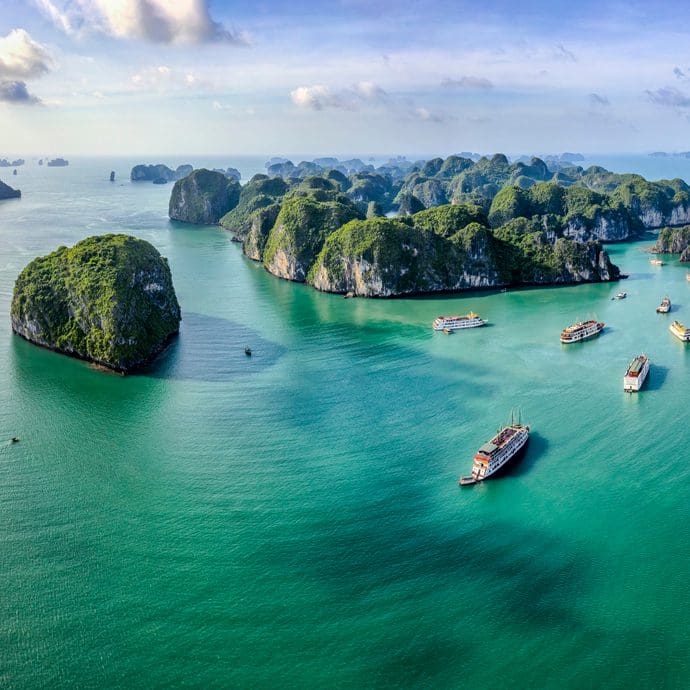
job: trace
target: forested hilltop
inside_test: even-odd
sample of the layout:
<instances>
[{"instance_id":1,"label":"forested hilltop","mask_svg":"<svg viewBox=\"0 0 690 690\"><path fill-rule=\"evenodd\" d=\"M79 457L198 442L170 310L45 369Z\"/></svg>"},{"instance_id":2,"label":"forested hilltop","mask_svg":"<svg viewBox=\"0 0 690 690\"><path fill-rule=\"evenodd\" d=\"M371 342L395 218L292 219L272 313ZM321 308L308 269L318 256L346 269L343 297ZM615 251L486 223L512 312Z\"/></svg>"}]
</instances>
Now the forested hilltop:
<instances>
[{"instance_id":1,"label":"forested hilltop","mask_svg":"<svg viewBox=\"0 0 690 690\"><path fill-rule=\"evenodd\" d=\"M321 290L380 296L512 285L573 283L616 279L619 273L599 243L635 239L647 229L690 223L690 188L680 179L650 182L638 175L612 173L598 166L587 168L561 161L546 162L538 158L511 163L504 154L474 159L458 156L415 163L396 159L376 169L357 160L340 163L337 159L321 159L296 166L287 160L268 165L267 175L256 175L238 191L236 182L219 172L197 171L174 185L169 217L189 222L220 223L240 240L248 257L262 262L269 272L287 279L306 282Z\"/></svg>"}]
</instances>

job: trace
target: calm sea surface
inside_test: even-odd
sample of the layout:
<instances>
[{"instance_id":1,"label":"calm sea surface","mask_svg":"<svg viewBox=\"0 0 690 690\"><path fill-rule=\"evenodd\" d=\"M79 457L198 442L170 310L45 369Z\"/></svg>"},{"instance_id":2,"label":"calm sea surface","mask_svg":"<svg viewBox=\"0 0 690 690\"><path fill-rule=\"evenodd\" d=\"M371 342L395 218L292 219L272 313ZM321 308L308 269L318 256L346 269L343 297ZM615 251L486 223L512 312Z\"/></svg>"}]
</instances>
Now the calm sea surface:
<instances>
[{"instance_id":1,"label":"calm sea surface","mask_svg":"<svg viewBox=\"0 0 690 690\"><path fill-rule=\"evenodd\" d=\"M683 264L651 267L642 242L609 247L614 261L631 277L622 283L398 300L347 300L276 279L242 256L240 248L219 228L171 224L166 217L170 185L130 184L127 173L136 160L74 160L69 168L39 168L34 160L4 180L21 188L24 198L0 203L0 686L9 688L330 687L528 688L687 687L690 683L690 462L688 443L690 350L667 331L672 318L690 322L690 287ZM124 378L96 371L87 364L37 348L10 334L9 311L14 280L28 260L94 233L127 232L148 240L168 257L184 318L180 337L149 374ZM503 478L461 490L455 480L470 469L473 453L509 416L516 407L534 430L526 456ZM690 161L602 157L597 163L659 177L690 176ZM473 308L492 325L449 337L431 332L430 322L439 313L465 313ZM593 316L607 323L606 331L594 341L564 348L557 338L564 325ZM622 376L632 356L647 352L653 363L645 391L632 397L622 391ZM235 165L248 174L260 171L264 159L228 159L191 163ZM666 293L673 300L673 313L659 316L654 309ZM610 300L621 288L629 292L626 301Z\"/></svg>"}]
</instances>

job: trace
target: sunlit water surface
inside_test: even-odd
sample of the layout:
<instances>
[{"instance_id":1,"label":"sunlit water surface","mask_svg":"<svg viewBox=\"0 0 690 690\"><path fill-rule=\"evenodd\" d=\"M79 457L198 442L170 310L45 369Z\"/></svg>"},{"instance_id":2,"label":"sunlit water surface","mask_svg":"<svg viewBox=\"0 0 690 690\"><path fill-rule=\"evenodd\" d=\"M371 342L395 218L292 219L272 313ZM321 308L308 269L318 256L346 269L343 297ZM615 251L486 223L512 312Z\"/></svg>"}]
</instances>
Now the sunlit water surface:
<instances>
[{"instance_id":1,"label":"sunlit water surface","mask_svg":"<svg viewBox=\"0 0 690 690\"><path fill-rule=\"evenodd\" d=\"M613 258L630 277L624 283L394 300L348 300L270 277L218 228L171 224L166 217L170 185L132 184L126 178L133 161L75 160L69 168L40 168L31 160L11 182L22 188L23 199L0 203L0 439L20 436L20 444L0 443L0 686L11 687L429 687L682 687L690 683L690 455L687 444L690 350L667 331L673 317L690 322L690 284L680 263L651 267L644 242L609 247ZM149 374L123 378L33 346L10 334L9 309L14 279L29 259L94 233L127 232L149 240L169 259L184 319L180 336ZM469 470L473 453L515 409L534 430L526 455L504 478L460 490L456 478ZM451 336L431 333L430 322L439 313L465 313L473 308L491 325ZM607 323L597 340L565 348L557 338L564 325L593 316ZM622 391L622 376L632 356L648 352L653 364L645 391L632 397ZM654 309L666 293L674 301L673 313L659 316ZM260 171L262 159L238 163L248 173ZM610 300L622 288L628 299Z\"/></svg>"}]
</instances>

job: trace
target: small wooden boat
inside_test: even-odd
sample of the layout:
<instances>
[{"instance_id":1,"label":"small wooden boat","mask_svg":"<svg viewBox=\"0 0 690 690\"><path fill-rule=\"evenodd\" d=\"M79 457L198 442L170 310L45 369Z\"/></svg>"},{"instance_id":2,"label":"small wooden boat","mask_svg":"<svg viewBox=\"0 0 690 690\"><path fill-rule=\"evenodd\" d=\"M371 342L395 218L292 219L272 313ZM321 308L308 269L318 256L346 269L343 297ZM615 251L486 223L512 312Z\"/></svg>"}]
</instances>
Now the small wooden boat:
<instances>
[{"instance_id":1,"label":"small wooden boat","mask_svg":"<svg viewBox=\"0 0 690 690\"><path fill-rule=\"evenodd\" d=\"M252 356L252 352L251 348L247 346L247 347L244 348L245 355L250 356Z\"/></svg>"},{"instance_id":2,"label":"small wooden boat","mask_svg":"<svg viewBox=\"0 0 690 690\"><path fill-rule=\"evenodd\" d=\"M11 443L13 444L16 443L17 443L21 440L17 437L12 437L11 439Z\"/></svg>"}]
</instances>

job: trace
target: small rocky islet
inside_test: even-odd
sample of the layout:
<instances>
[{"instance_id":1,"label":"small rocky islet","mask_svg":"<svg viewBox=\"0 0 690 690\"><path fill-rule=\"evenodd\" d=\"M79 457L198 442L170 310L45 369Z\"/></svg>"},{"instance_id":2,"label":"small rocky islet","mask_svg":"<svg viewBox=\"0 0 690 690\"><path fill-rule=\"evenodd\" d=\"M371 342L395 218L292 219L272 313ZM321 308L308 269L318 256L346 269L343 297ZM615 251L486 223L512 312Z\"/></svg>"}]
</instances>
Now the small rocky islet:
<instances>
[{"instance_id":1,"label":"small rocky islet","mask_svg":"<svg viewBox=\"0 0 690 690\"><path fill-rule=\"evenodd\" d=\"M0 200L15 198L21 198L21 190L15 189L1 181L0 182Z\"/></svg>"},{"instance_id":2,"label":"small rocky islet","mask_svg":"<svg viewBox=\"0 0 690 690\"><path fill-rule=\"evenodd\" d=\"M62 247L48 255L34 259L22 271L16 281L11 306L11 322L13 331L31 342L59 352L98 364L120 373L129 373L145 367L162 351L179 330L180 310L167 261L149 242L123 234L111 234L86 238L70 248Z\"/></svg>"},{"instance_id":3,"label":"small rocky islet","mask_svg":"<svg viewBox=\"0 0 690 690\"><path fill-rule=\"evenodd\" d=\"M163 164L140 164L133 167L130 173L130 180L133 182L152 182L165 183L181 179L190 174L193 170L193 166L189 164L184 164L179 166L174 170Z\"/></svg>"},{"instance_id":4,"label":"small rocky islet","mask_svg":"<svg viewBox=\"0 0 690 690\"><path fill-rule=\"evenodd\" d=\"M169 204L169 216L176 220L200 224L217 224L222 216L238 204L241 188L239 182L233 177L229 177L223 173L201 169L197 169L177 181L173 188Z\"/></svg>"},{"instance_id":5,"label":"small rocky islet","mask_svg":"<svg viewBox=\"0 0 690 690\"><path fill-rule=\"evenodd\" d=\"M690 262L690 225L685 225L680 227L666 227L660 230L655 243L650 249L650 253L661 254L680 254L679 262Z\"/></svg>"},{"instance_id":6,"label":"small rocky islet","mask_svg":"<svg viewBox=\"0 0 690 690\"><path fill-rule=\"evenodd\" d=\"M690 187L680 179L651 182L639 175L612 173L599 166L582 167L561 158L519 160L512 163L501 153L491 157L471 158L453 156L414 163L397 158L377 168L357 160L319 159L297 165L282 159L270 161L266 175L257 175L232 195L226 194L227 178L221 172L205 171L194 180L194 174L174 184L169 211L171 219L194 223L217 223L232 232L249 258L262 262L267 271L279 277L309 284L322 291L379 297L511 286L563 284L616 280L620 275L601 243L639 239L647 230L690 223Z\"/></svg>"}]
</instances>

